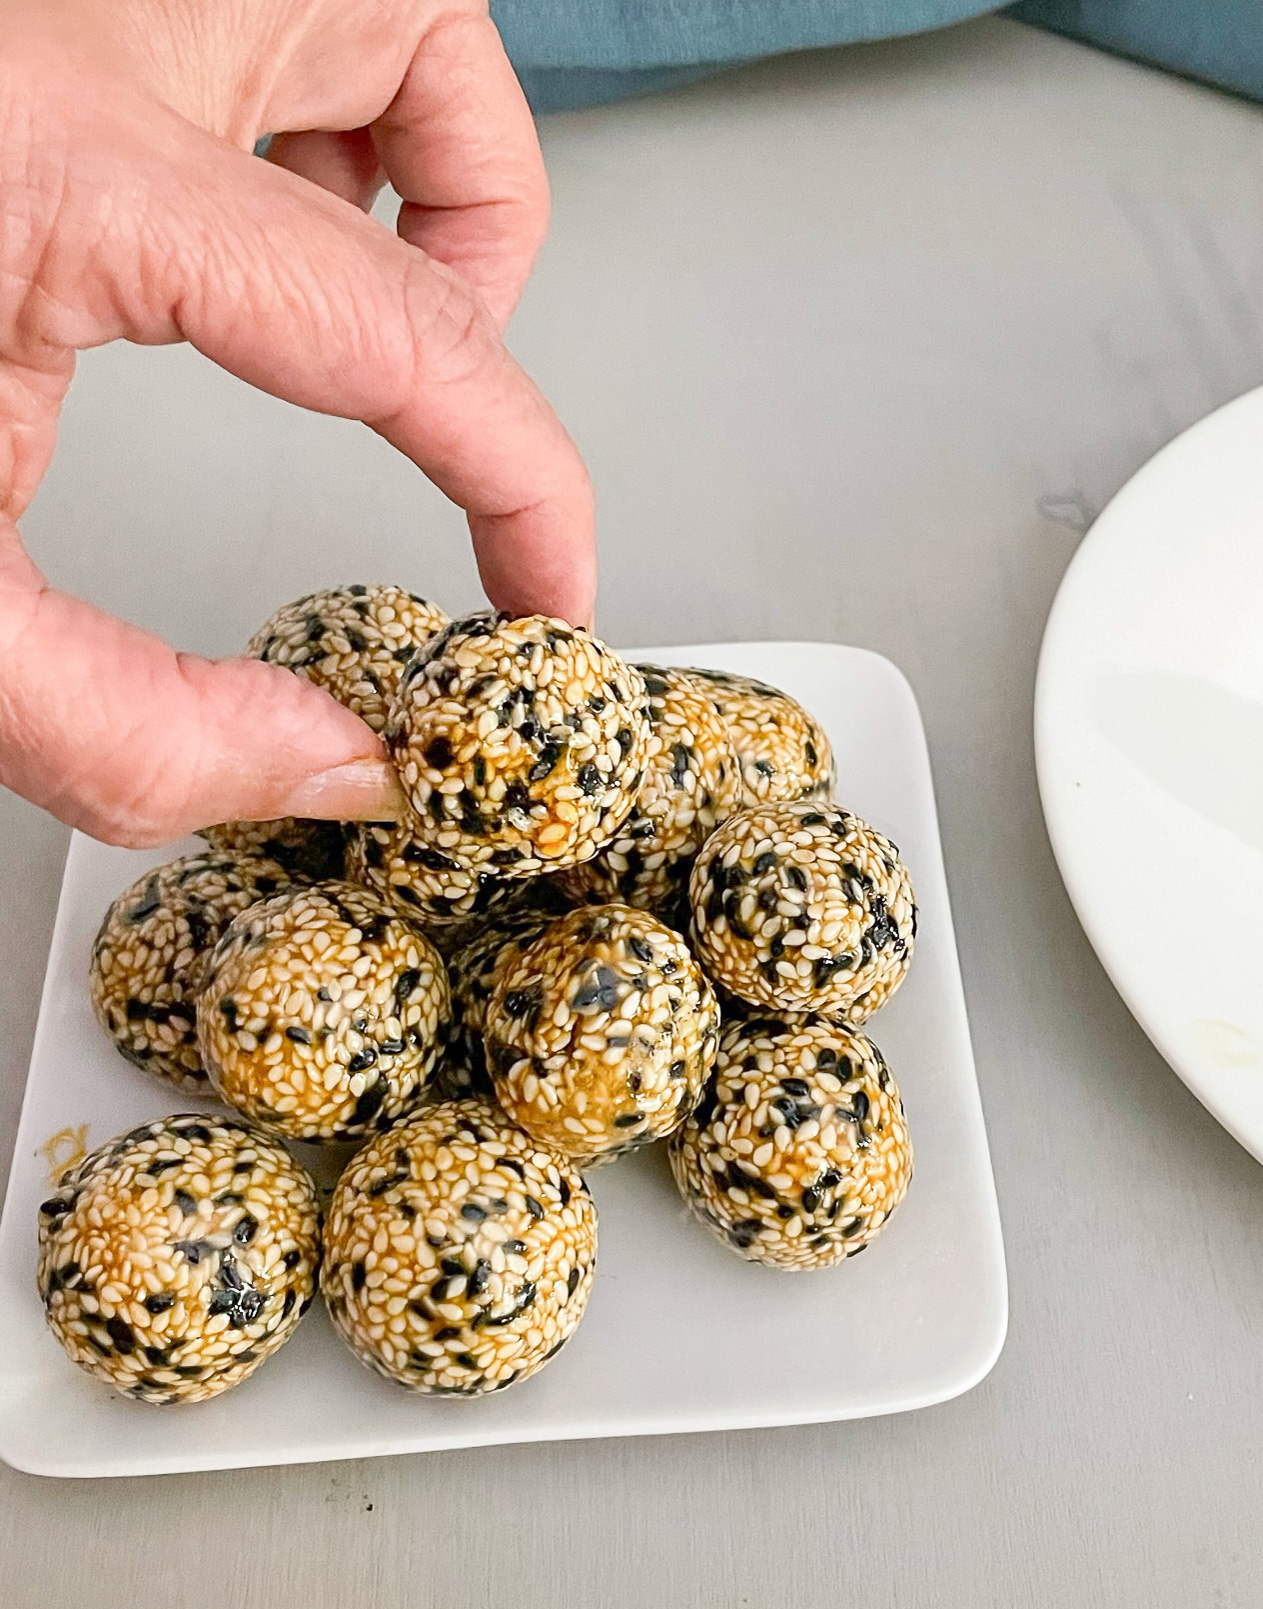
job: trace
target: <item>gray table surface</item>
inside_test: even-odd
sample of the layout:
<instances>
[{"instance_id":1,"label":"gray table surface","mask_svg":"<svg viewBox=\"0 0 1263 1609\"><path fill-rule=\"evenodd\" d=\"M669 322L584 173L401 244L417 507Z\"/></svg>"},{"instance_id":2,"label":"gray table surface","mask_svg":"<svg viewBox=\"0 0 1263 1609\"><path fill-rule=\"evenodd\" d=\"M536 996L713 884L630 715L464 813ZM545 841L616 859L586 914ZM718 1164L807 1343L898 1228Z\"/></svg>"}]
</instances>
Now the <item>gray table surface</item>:
<instances>
[{"instance_id":1,"label":"gray table surface","mask_svg":"<svg viewBox=\"0 0 1263 1609\"><path fill-rule=\"evenodd\" d=\"M774 64L662 100L553 120L544 131L556 198L554 233L513 338L588 452L603 504L603 630L616 642L797 636L854 642L885 652L909 673L926 716L1010 1264L1012 1316L1008 1347L984 1384L952 1404L895 1419L768 1432L545 1446L143 1481L58 1484L0 1471L0 1596L9 1607L487 1606L719 1606L1184 1609L1261 1603L1263 1175L1165 1067L1111 990L1075 922L1050 857L1036 795L1029 720L1038 639L1058 581L1094 511L1165 439L1263 376L1263 119L1257 109L998 21L924 39ZM67 407L60 454L26 526L32 547L55 580L201 651L232 651L273 603L335 579L398 578L460 606L477 596L457 519L413 472L359 426L304 416L228 380L189 352L116 349L86 358ZM11 1147L66 839L64 829L8 796L0 801L0 1126Z\"/></svg>"}]
</instances>

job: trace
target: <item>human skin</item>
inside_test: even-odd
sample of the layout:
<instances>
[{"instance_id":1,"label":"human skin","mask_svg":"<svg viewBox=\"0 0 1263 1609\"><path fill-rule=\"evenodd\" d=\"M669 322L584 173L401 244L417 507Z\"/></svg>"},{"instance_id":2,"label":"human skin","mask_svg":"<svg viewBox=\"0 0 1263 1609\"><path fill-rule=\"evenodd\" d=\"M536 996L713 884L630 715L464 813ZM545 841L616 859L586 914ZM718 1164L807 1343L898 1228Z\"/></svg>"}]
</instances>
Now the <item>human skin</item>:
<instances>
[{"instance_id":1,"label":"human skin","mask_svg":"<svg viewBox=\"0 0 1263 1609\"><path fill-rule=\"evenodd\" d=\"M362 421L404 453L467 513L483 584L496 607L589 620L596 588L591 487L573 442L500 339L547 226L547 183L530 115L486 9L478 0L0 0L0 782L100 839L137 846L157 844L214 821L300 815L350 819L394 814L399 798L379 740L352 714L298 676L254 660L202 660L52 588L22 546L18 524L49 462L76 352L119 338L150 345L186 340L236 376L303 407ZM384 179L404 198L395 234L365 214ZM265 133L275 134L266 163L252 154Z\"/></svg>"}]
</instances>

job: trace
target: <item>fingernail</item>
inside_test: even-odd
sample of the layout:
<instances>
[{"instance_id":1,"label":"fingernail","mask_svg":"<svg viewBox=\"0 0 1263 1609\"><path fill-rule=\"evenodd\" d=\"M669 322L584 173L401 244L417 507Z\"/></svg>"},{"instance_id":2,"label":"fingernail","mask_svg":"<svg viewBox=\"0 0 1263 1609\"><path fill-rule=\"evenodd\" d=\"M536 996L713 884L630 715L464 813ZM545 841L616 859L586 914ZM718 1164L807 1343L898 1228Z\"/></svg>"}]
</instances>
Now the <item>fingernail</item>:
<instances>
[{"instance_id":1,"label":"fingernail","mask_svg":"<svg viewBox=\"0 0 1263 1609\"><path fill-rule=\"evenodd\" d=\"M387 761L364 759L347 763L305 778L291 793L279 814L335 820L398 820L406 812L406 802L396 770Z\"/></svg>"}]
</instances>

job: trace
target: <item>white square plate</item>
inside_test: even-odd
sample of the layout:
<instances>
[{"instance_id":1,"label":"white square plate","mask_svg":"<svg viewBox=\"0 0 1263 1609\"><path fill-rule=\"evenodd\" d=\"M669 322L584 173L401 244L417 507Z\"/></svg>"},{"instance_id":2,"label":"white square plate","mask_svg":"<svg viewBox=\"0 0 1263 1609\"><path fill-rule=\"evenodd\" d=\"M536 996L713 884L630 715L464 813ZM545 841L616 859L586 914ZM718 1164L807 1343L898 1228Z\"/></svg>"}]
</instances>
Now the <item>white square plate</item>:
<instances>
[{"instance_id":1,"label":"white square plate","mask_svg":"<svg viewBox=\"0 0 1263 1609\"><path fill-rule=\"evenodd\" d=\"M562 1357L540 1375L505 1395L465 1402L411 1397L363 1369L336 1338L318 1302L289 1344L242 1387L203 1405L162 1410L118 1397L77 1370L47 1333L34 1283L36 1209L50 1185L49 1140L61 1130L82 1130L90 1148L141 1121L208 1103L165 1088L117 1056L92 1017L86 985L90 946L108 902L143 870L191 846L141 853L110 849L76 834L68 858L0 1236L0 1456L23 1471L61 1476L135 1475L343 1458L507 1442L740 1428L847 1419L919 1408L964 1393L990 1371L1006 1334L1007 1299L1000 1229L952 929L926 746L914 695L900 672L879 656L853 648L796 642L636 650L629 658L709 666L760 677L792 692L823 721L838 756L840 801L894 837L911 867L921 909L918 951L905 987L870 1024L903 1090L917 1160L909 1198L867 1256L822 1272L792 1276L741 1262L692 1220L676 1194L660 1147L592 1175L600 1216L600 1265L586 1318Z\"/></svg>"}]
</instances>

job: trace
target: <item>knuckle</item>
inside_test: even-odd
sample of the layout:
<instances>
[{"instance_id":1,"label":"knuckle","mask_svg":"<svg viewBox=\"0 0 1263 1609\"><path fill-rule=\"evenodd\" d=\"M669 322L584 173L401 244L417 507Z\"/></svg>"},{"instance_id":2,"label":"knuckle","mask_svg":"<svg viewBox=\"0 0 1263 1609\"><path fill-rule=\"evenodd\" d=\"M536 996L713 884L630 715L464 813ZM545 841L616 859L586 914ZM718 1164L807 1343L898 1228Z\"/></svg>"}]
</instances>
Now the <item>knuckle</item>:
<instances>
[{"instance_id":1,"label":"knuckle","mask_svg":"<svg viewBox=\"0 0 1263 1609\"><path fill-rule=\"evenodd\" d=\"M457 272L433 260L411 258L405 262L402 286L402 303L405 322L414 335L416 360L430 381L460 384L483 369L499 346L499 338L485 306L469 284Z\"/></svg>"}]
</instances>

